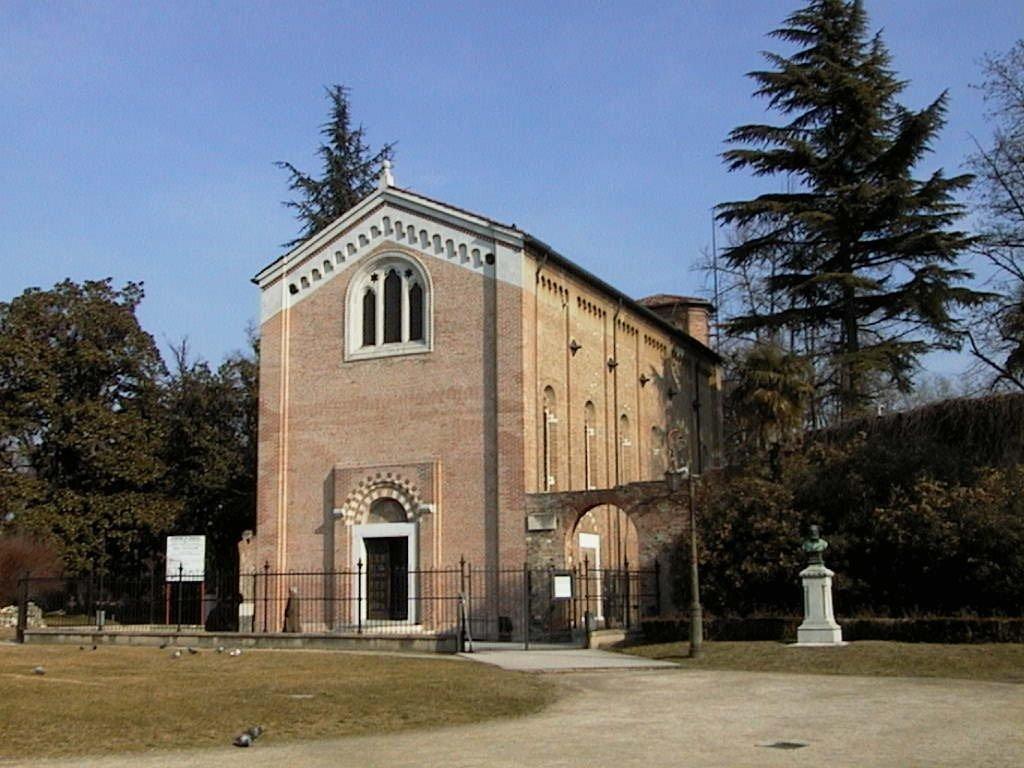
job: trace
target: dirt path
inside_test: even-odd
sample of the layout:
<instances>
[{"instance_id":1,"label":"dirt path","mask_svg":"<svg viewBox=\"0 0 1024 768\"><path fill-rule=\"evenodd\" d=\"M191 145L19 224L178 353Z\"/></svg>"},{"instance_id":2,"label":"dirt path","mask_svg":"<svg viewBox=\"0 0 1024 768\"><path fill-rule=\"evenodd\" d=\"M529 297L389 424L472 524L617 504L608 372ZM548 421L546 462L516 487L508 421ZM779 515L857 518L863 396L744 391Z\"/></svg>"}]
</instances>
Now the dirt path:
<instances>
[{"instance_id":1,"label":"dirt path","mask_svg":"<svg viewBox=\"0 0 1024 768\"><path fill-rule=\"evenodd\" d=\"M31 764L35 768L46 766L100 768L208 766L250 768L353 766L357 768L443 766L450 768L533 766L686 766L690 768L709 766L859 766L1024 766L1024 685L931 679L872 678L735 672L691 672L660 670L552 675L553 683L567 688L567 695L548 711L530 718L386 736L275 745L270 733L256 747ZM762 745L777 742L807 743L799 749L779 749Z\"/></svg>"}]
</instances>

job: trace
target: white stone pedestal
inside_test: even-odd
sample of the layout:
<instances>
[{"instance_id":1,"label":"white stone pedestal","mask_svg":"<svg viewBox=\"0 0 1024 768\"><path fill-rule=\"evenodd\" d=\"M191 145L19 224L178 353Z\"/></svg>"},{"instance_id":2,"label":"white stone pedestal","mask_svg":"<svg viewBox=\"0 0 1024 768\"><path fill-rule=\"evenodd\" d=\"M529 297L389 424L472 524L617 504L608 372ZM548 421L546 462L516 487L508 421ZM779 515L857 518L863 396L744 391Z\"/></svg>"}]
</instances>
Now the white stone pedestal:
<instances>
[{"instance_id":1,"label":"white stone pedestal","mask_svg":"<svg viewBox=\"0 0 1024 768\"><path fill-rule=\"evenodd\" d=\"M842 630L834 619L832 597L832 577L834 573L822 564L810 564L800 574L803 584L804 608L804 621L798 628L798 646L843 645Z\"/></svg>"}]
</instances>

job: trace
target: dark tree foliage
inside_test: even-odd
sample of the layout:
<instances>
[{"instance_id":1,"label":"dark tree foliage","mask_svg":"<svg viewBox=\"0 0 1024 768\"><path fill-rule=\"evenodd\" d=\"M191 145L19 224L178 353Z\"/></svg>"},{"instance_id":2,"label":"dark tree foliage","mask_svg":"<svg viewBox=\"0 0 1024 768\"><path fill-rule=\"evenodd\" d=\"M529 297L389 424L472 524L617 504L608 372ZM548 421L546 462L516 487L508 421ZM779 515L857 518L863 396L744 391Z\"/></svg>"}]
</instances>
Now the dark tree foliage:
<instances>
[{"instance_id":1,"label":"dark tree foliage","mask_svg":"<svg viewBox=\"0 0 1024 768\"><path fill-rule=\"evenodd\" d=\"M140 327L134 311L143 297L142 285L130 283L116 290L109 280L76 283L66 280L50 290L29 289L9 303L0 303L0 487L5 525L43 538L57 546L69 570L113 568L135 562L155 548L158 535L170 526L181 506L165 491L166 466L161 455L164 438L159 385L164 368L153 338Z\"/></svg>"},{"instance_id":2,"label":"dark tree foliage","mask_svg":"<svg viewBox=\"0 0 1024 768\"><path fill-rule=\"evenodd\" d=\"M730 170L750 170L757 176L786 176L794 189L721 205L719 220L743 228L754 226L758 234L725 250L725 259L733 267L771 263L773 272L764 276L768 290L779 297L768 314L736 317L729 325L730 331L813 332L822 343L832 372L831 386L845 417L864 409L880 376L908 389L916 358L931 348L958 346L960 330L953 310L977 304L982 296L959 284L971 274L957 266L958 257L971 241L965 233L949 229L963 214L953 195L970 184L971 176L946 177L940 169L922 180L911 175L945 121L946 94L918 112L905 108L895 100L904 87L891 68L890 56L879 35L868 36L866 11L858 0L814 0L792 15L771 36L799 47L793 55L763 54L772 68L749 74L757 84L756 94L787 121L780 125L755 124L736 127L728 137L734 147L723 154Z\"/></svg>"},{"instance_id":3,"label":"dark tree foliage","mask_svg":"<svg viewBox=\"0 0 1024 768\"><path fill-rule=\"evenodd\" d=\"M844 423L797 448L780 453L777 471L765 456L751 456L745 465L707 477L700 486L701 587L706 606L715 615L800 615L801 607L798 574L804 560L799 544L809 524L819 524L830 545L824 560L836 573L836 612L841 618L859 615L1020 615L1024 608L1024 476L1021 425L1024 395L936 403L908 413ZM677 549L680 563L687 563L688 545L684 540Z\"/></svg>"},{"instance_id":4,"label":"dark tree foliage","mask_svg":"<svg viewBox=\"0 0 1024 768\"><path fill-rule=\"evenodd\" d=\"M175 365L163 388L166 439L164 457L169 468L168 488L183 507L174 525L174 532L187 535L206 534L208 557L221 568L233 567L242 531L255 527L258 341L251 337L251 353L230 355L215 371L204 361L190 360L186 343L182 342L174 351Z\"/></svg>"},{"instance_id":5,"label":"dark tree foliage","mask_svg":"<svg viewBox=\"0 0 1024 768\"><path fill-rule=\"evenodd\" d=\"M286 245L291 246L302 242L326 227L373 191L381 164L392 157L394 144L389 143L373 154L365 141L363 127L352 128L348 89L340 85L333 85L325 90L331 106L329 119L320 130L325 140L316 151L322 162L322 174L319 178L298 170L291 162L281 161L276 164L290 174L289 188L298 195L297 199L286 201L285 205L295 210L296 216L303 226L300 235Z\"/></svg>"}]
</instances>

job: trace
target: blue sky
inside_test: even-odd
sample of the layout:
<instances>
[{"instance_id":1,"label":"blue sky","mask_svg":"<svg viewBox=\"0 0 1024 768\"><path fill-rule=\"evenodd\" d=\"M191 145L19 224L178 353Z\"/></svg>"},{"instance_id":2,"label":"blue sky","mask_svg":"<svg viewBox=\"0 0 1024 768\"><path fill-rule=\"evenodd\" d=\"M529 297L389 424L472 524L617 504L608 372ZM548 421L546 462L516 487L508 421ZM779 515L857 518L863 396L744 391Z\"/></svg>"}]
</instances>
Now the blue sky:
<instances>
[{"instance_id":1,"label":"blue sky","mask_svg":"<svg viewBox=\"0 0 1024 768\"><path fill-rule=\"evenodd\" d=\"M322 86L339 82L351 87L354 113L374 145L397 140L397 184L517 224L631 295L702 292L702 277L691 269L711 239L710 207L760 191L765 183L726 172L719 159L726 133L737 124L766 117L744 73L761 65L759 50L781 50L766 34L800 4L794 0L649 3L545 2L392 3L138 3L4 2L0 8L0 301L67 277L144 281L147 295L140 312L143 324L162 344L188 336L194 351L214 361L244 344L244 326L257 318L258 295L248 279L297 233L297 224L281 203L288 195L285 174L272 164L281 159L318 171L314 155L326 109ZM948 125L921 172L940 166L956 173L972 147L970 135L988 136L980 95L968 86L980 79L978 61L985 52L1004 52L1024 30L1024 6L1018 1L868 0L873 29L882 27L899 75L911 81L901 101L920 108L948 87L951 99ZM961 361L948 356L930 361L938 370L955 371Z\"/></svg>"}]
</instances>

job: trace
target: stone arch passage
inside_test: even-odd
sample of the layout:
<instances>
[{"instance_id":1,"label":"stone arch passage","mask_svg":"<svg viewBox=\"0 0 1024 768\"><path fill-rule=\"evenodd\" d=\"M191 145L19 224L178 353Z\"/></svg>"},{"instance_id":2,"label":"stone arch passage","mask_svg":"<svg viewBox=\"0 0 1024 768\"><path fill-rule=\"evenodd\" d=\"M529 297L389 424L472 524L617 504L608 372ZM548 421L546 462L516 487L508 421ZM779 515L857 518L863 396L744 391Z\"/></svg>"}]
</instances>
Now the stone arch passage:
<instances>
[{"instance_id":1,"label":"stone arch passage","mask_svg":"<svg viewBox=\"0 0 1024 768\"><path fill-rule=\"evenodd\" d=\"M636 562L630 556L630 568L652 569L657 560L660 576L661 613L670 615L685 608L673 603L674 553L679 543L688 533L688 506L686 488L671 493L665 481L634 482L609 489L530 494L526 496L527 557L532 568L572 568L570 549L574 545L572 538L580 533L577 523L590 511L605 506L617 508L628 517L636 532L635 546Z\"/></svg>"}]
</instances>

